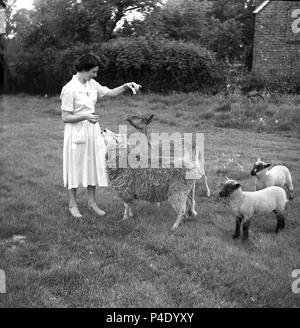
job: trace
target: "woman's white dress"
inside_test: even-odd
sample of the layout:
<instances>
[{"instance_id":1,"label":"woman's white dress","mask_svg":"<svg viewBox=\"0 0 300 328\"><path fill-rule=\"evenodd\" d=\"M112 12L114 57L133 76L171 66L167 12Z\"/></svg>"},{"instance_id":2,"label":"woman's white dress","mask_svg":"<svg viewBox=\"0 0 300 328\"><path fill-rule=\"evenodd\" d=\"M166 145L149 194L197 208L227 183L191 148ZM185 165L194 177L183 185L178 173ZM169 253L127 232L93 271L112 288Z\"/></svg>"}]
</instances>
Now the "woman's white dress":
<instances>
[{"instance_id":1,"label":"woman's white dress","mask_svg":"<svg viewBox=\"0 0 300 328\"><path fill-rule=\"evenodd\" d=\"M101 134L101 129L99 123L93 124L87 120L75 123L65 123L63 151L63 174L64 186L69 189L81 186L85 187L90 186L108 186L108 181L105 164L105 145L104 140ZM92 79L84 85L78 80L78 73L63 87L60 98L62 102L61 109L65 111L73 112L75 114L86 114L95 112L95 105L98 99L104 96L110 90L106 87L102 87L99 83Z\"/></svg>"}]
</instances>

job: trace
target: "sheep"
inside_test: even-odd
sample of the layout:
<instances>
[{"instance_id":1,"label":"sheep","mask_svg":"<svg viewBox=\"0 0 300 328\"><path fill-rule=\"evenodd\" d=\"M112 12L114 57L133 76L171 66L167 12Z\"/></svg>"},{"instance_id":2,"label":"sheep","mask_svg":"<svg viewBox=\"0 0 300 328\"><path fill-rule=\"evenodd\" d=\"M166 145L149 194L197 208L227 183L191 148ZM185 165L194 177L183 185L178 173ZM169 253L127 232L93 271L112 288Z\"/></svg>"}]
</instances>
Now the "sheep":
<instances>
[{"instance_id":1,"label":"sheep","mask_svg":"<svg viewBox=\"0 0 300 328\"><path fill-rule=\"evenodd\" d=\"M160 168L133 168L128 165L124 168L117 165L123 160L128 164L128 158L131 150L126 143L123 145L119 135L105 128L102 132L105 140L107 155L107 171L110 182L124 203L125 207L123 221L133 217L132 204L134 200L144 200L152 202L160 202L168 200L177 214L175 222L173 225L172 230L177 228L184 218L189 218L196 216L194 194L196 177L202 177L203 173L198 159L194 161L186 157L171 159L170 168L158 167ZM161 165L164 158L160 155L158 159ZM183 163L182 167L179 167L178 163ZM117 152L115 148L117 145Z\"/></svg>"},{"instance_id":2,"label":"sheep","mask_svg":"<svg viewBox=\"0 0 300 328\"><path fill-rule=\"evenodd\" d=\"M248 240L250 221L255 214L267 214L272 212L275 213L277 220L277 224L275 232L277 233L285 227L285 212L284 212L287 199L286 191L282 188L277 186L271 186L259 191L247 192L242 191L241 185L235 180L228 179L224 184L221 191L219 193L220 197L229 197L231 206L236 217L236 228L233 237L234 239L239 237L241 223L244 219L243 228L243 240Z\"/></svg>"},{"instance_id":3,"label":"sheep","mask_svg":"<svg viewBox=\"0 0 300 328\"><path fill-rule=\"evenodd\" d=\"M271 186L278 186L283 188L287 188L289 200L292 200L294 196L294 189L290 172L288 168L282 165L275 165L272 169L268 170L271 165L270 163L266 163L258 159L254 165L250 173L251 175L256 177L255 182L255 192L259 186L263 188Z\"/></svg>"}]
</instances>

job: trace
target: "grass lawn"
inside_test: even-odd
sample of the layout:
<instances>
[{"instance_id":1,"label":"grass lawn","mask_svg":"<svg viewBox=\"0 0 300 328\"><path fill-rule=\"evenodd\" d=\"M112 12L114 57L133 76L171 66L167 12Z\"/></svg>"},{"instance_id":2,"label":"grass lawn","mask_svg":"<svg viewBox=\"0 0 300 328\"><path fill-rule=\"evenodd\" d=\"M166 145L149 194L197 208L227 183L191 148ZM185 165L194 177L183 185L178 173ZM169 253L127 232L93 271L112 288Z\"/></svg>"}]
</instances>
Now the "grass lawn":
<instances>
[{"instance_id":1,"label":"grass lawn","mask_svg":"<svg viewBox=\"0 0 300 328\"><path fill-rule=\"evenodd\" d=\"M195 94L182 95L176 94L168 96L156 95L121 96L115 99L105 98L96 110L101 116L102 126L117 131L126 113L153 113L157 116L149 128L150 132L205 132L205 167L213 197L207 199L203 182L196 182L196 209L199 215L195 220L182 224L174 233L170 230L175 220L175 214L168 203L162 203L160 208L145 202L138 202L134 208L136 217L128 222L122 222L123 204L111 188L97 188L97 201L107 213L106 217L98 218L88 210L86 189L79 189L79 205L84 218L76 221L69 215L67 194L62 182L62 161L63 125L60 114L60 102L58 97L2 96L0 103L1 107L0 218L0 269L5 270L7 292L0 295L0 307L300 307L300 294L293 294L291 289L293 269L300 268L300 196L299 98L279 98L268 104L259 101L252 109L242 99L233 99L232 103L223 104L219 97L207 97ZM225 176L239 180L244 190L253 190L253 181L249 173L257 157L275 164L283 164L290 168L295 188L295 199L288 204L288 220L285 229L278 234L274 233L276 222L273 216L255 217L250 228L250 239L247 243L232 239L235 221L228 204L217 196ZM128 127L130 133L134 128Z\"/></svg>"}]
</instances>

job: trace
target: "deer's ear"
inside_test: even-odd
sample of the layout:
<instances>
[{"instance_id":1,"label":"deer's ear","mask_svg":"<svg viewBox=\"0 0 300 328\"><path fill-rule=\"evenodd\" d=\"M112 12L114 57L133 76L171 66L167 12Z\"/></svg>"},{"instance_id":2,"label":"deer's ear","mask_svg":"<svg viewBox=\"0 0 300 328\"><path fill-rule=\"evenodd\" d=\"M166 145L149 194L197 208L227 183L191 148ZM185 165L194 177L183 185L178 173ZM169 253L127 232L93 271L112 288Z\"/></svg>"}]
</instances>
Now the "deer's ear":
<instances>
[{"instance_id":1,"label":"deer's ear","mask_svg":"<svg viewBox=\"0 0 300 328\"><path fill-rule=\"evenodd\" d=\"M147 119L147 125L151 122L154 116L154 114L150 115Z\"/></svg>"}]
</instances>

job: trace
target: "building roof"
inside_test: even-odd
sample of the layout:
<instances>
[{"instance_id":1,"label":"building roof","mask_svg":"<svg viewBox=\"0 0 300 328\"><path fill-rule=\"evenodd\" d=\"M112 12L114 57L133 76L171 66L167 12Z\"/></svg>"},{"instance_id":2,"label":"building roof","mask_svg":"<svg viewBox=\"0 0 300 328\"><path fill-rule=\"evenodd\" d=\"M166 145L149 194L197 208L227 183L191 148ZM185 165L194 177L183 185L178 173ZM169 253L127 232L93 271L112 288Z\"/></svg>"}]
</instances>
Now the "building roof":
<instances>
[{"instance_id":1,"label":"building roof","mask_svg":"<svg viewBox=\"0 0 300 328\"><path fill-rule=\"evenodd\" d=\"M260 12L270 1L271 0L267 0L265 1L252 12L255 14L256 14Z\"/></svg>"}]
</instances>

